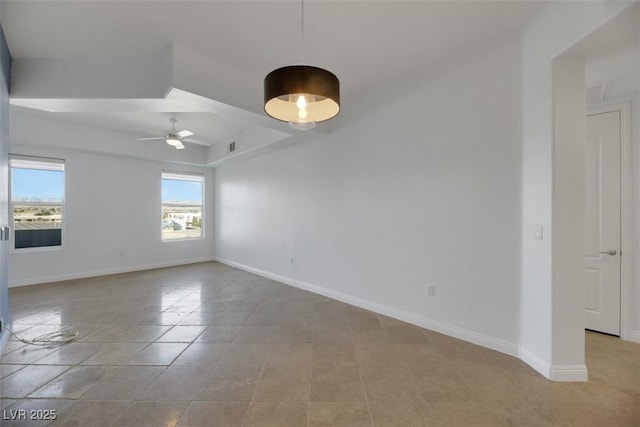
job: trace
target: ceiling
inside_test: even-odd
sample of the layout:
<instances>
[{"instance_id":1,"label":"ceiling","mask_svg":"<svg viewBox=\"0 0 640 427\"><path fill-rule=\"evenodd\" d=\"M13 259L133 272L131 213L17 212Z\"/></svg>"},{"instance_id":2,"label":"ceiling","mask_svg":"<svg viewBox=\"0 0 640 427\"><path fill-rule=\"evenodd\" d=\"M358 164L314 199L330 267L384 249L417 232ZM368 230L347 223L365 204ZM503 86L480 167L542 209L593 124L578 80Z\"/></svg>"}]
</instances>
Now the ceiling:
<instances>
[{"instance_id":1,"label":"ceiling","mask_svg":"<svg viewBox=\"0 0 640 427\"><path fill-rule=\"evenodd\" d=\"M636 3L573 46L568 54L585 57L586 70L587 104L592 105L627 96L640 91L640 27L639 23L640 15L640 4Z\"/></svg>"},{"instance_id":2,"label":"ceiling","mask_svg":"<svg viewBox=\"0 0 640 427\"><path fill-rule=\"evenodd\" d=\"M13 58L142 58L173 43L185 46L242 72L259 83L271 69L301 61L300 1L193 1L183 0L167 1L95 0L45 1L3 0L0 17ZM343 104L347 106L349 99L402 76L422 72L437 62L488 42L524 25L546 5L545 1L361 1L306 0L304 8L304 45L302 62L329 69L340 78ZM149 136L141 128L163 131L169 127L168 118L174 115L179 119L178 127L193 130L199 142L210 144L227 141L251 126L261 126L246 117L202 112L184 112L176 115L169 104L150 113L84 112L46 113L58 119L119 131L139 137Z\"/></svg>"},{"instance_id":3,"label":"ceiling","mask_svg":"<svg viewBox=\"0 0 640 427\"><path fill-rule=\"evenodd\" d=\"M4 0L2 4L2 21L13 58L139 57L161 49L171 43L181 44L228 65L251 72L259 79L275 68L300 61L300 3L296 1L18 1ZM350 95L401 75L422 69L437 60L488 41L523 25L544 6L545 2L535 1L307 1L305 7L304 62L330 69L340 77L345 95Z\"/></svg>"}]
</instances>

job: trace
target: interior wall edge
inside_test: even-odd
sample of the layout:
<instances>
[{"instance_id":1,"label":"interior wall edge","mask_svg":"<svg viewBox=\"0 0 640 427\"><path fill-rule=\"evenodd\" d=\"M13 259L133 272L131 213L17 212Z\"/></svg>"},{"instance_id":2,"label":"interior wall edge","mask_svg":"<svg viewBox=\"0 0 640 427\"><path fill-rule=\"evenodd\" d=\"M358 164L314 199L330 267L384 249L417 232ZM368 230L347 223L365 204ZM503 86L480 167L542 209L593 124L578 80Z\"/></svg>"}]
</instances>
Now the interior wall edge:
<instances>
[{"instance_id":1,"label":"interior wall edge","mask_svg":"<svg viewBox=\"0 0 640 427\"><path fill-rule=\"evenodd\" d=\"M68 274L49 276L34 277L20 280L13 280L9 282L9 288L45 284L69 280L83 279L111 275L164 268L215 261L214 257L204 257L202 258L193 258L180 260L173 262L167 262L124 267L90 271Z\"/></svg>"},{"instance_id":2,"label":"interior wall edge","mask_svg":"<svg viewBox=\"0 0 640 427\"><path fill-rule=\"evenodd\" d=\"M550 378L551 366L549 362L543 358L533 352L527 348L520 346L518 356L522 361L526 363L546 378Z\"/></svg>"},{"instance_id":3,"label":"interior wall edge","mask_svg":"<svg viewBox=\"0 0 640 427\"><path fill-rule=\"evenodd\" d=\"M10 124L9 119L9 88L11 80L11 69L12 59L6 39L2 24L0 22L0 225L5 226L9 226L8 219L8 159L9 133ZM8 324L11 319L8 302L8 260L9 246L7 242L2 242L0 245L0 318L3 322ZM0 356L9 335L9 328L7 327L0 331Z\"/></svg>"}]
</instances>

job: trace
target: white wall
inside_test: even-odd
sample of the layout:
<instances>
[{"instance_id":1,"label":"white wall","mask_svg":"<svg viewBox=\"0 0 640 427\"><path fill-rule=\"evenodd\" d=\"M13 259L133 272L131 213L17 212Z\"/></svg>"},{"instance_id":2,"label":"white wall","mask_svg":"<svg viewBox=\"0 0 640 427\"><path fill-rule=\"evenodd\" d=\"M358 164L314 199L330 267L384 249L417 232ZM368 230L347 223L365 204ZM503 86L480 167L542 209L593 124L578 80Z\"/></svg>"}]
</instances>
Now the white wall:
<instances>
[{"instance_id":1,"label":"white wall","mask_svg":"<svg viewBox=\"0 0 640 427\"><path fill-rule=\"evenodd\" d=\"M626 262L630 264L629 301L622 301L623 307L625 304L630 313L630 323L628 327L628 334L626 338L640 343L640 264L637 260L640 253L640 93L636 93L626 97L609 100L605 103L590 105L591 109L599 109L604 108L608 105L630 105L630 162L622 161L630 166L631 186L630 191L631 199L629 203L631 207L630 229L628 234L624 235L622 239L629 239L631 248L631 255ZM637 82L640 86L640 75ZM626 273L623 265L623 275Z\"/></svg>"},{"instance_id":2,"label":"white wall","mask_svg":"<svg viewBox=\"0 0 640 427\"><path fill-rule=\"evenodd\" d=\"M636 93L632 100L632 107L631 111L632 123L631 135L632 179L633 184L632 191L632 246L636 261L633 263L631 297L632 316L631 323L631 337L635 342L640 342L640 264L637 260L640 253L640 94Z\"/></svg>"},{"instance_id":3,"label":"white wall","mask_svg":"<svg viewBox=\"0 0 640 427\"><path fill-rule=\"evenodd\" d=\"M11 58L1 24L0 27L0 226L8 226L8 161L9 131L9 88L11 69ZM8 328L10 320L8 306L8 264L7 260L8 246L7 242L0 242L0 317L3 321L3 329L0 333L0 353L1 355L8 340L10 328Z\"/></svg>"},{"instance_id":4,"label":"white wall","mask_svg":"<svg viewBox=\"0 0 640 427\"><path fill-rule=\"evenodd\" d=\"M452 60L424 75L399 81L350 104L343 104L344 110L353 112L330 135L289 148L216 169L216 256L225 261L312 289L512 354L517 354L520 289L520 132L519 37L512 36ZM426 296L427 284L436 286L435 296Z\"/></svg>"},{"instance_id":5,"label":"white wall","mask_svg":"<svg viewBox=\"0 0 640 427\"><path fill-rule=\"evenodd\" d=\"M585 208L585 152L586 130L585 66L583 58L567 57L554 59L553 70L553 85L552 206L551 238L552 242L552 275L553 291L552 315L553 333L552 338L554 371L558 370L557 366L562 366L565 371L571 370L576 376L575 380L586 380L585 353L584 274ZM585 375L581 376L581 370Z\"/></svg>"},{"instance_id":6,"label":"white wall","mask_svg":"<svg viewBox=\"0 0 640 427\"><path fill-rule=\"evenodd\" d=\"M559 212L580 211L585 204L574 197L567 205L554 205L552 200L554 180L563 179L553 174L554 153L560 140L554 139L555 125L563 120L562 110L554 110L554 86L552 70L552 61L566 50L624 9L629 2L562 2L552 3L526 27L523 33L522 91L522 257L521 342L523 359L551 378L561 380L586 380L582 339L572 334L575 328L567 326L575 322L577 302L583 301L583 294L573 295L554 293L554 287L568 286L577 290L576 284L555 282L554 278L579 276L568 270L578 268L572 264L562 263L562 253L552 251L551 242L561 239L563 229L552 229L552 224L561 225ZM551 239L533 240L534 225L543 225ZM572 253L582 253L584 243L580 241L571 241ZM584 155L576 151L577 158ZM574 189L579 195L580 188Z\"/></svg>"},{"instance_id":7,"label":"white wall","mask_svg":"<svg viewBox=\"0 0 640 427\"><path fill-rule=\"evenodd\" d=\"M60 158L65 159L65 171L66 193L63 229L63 247L58 249L27 251L13 251L10 255L10 286L45 282L185 263L211 259L213 252L213 206L214 176L210 169L136 159L71 149L46 148L47 141L33 141L33 145L21 138L18 128L12 137L10 153ZM161 242L160 231L160 217L161 195L160 177L163 170L205 172L205 187L207 195L205 206L205 240ZM65 135L52 135L49 144L55 144L55 138L74 139L73 127L68 127ZM88 135L85 128L77 133L84 138ZM21 142L14 142L13 137Z\"/></svg>"},{"instance_id":8,"label":"white wall","mask_svg":"<svg viewBox=\"0 0 640 427\"><path fill-rule=\"evenodd\" d=\"M566 225L571 212L583 212L581 168L571 171L560 168L582 158L578 134L563 134L570 124L584 119L584 104L576 89L585 76L579 62L561 64L554 78L553 61L565 51L628 6L626 2L552 3L523 30L521 43L517 36L487 46L416 79L403 79L352 104L346 104L333 134L308 143L216 170L217 197L216 256L237 265L375 309L506 352L519 352L520 357L550 379L575 381L586 379L580 284L577 255L569 261L562 256L583 253L582 239L577 234L579 223ZM425 296L425 284L436 285L435 297ZM536 224L544 228L543 240L533 238ZM571 84L563 94L554 91L554 84Z\"/></svg>"}]
</instances>

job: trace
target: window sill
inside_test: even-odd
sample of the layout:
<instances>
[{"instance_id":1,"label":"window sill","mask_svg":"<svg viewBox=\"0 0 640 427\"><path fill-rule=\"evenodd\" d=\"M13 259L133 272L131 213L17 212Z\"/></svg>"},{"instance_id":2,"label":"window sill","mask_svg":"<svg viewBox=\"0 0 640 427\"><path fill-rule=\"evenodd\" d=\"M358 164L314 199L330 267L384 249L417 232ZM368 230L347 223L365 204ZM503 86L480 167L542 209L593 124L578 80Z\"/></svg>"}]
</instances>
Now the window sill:
<instances>
[{"instance_id":1,"label":"window sill","mask_svg":"<svg viewBox=\"0 0 640 427\"><path fill-rule=\"evenodd\" d=\"M12 248L10 249L10 253L18 254L27 253L48 252L55 251L59 251L63 250L63 246L59 246L45 246L41 247L19 248Z\"/></svg>"}]
</instances>

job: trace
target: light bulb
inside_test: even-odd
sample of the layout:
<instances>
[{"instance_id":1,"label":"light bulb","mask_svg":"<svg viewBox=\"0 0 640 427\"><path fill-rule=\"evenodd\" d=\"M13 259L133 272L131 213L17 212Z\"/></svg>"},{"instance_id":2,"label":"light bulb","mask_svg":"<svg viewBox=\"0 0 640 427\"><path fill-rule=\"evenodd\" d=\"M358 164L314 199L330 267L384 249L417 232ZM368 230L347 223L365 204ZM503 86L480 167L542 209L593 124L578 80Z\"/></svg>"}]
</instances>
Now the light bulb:
<instances>
[{"instance_id":1,"label":"light bulb","mask_svg":"<svg viewBox=\"0 0 640 427\"><path fill-rule=\"evenodd\" d=\"M306 130L313 129L316 125L314 121L308 117L309 115L307 110L308 102L313 102L314 100L313 96L308 100L306 95L302 94L299 94L294 96L290 97L290 103L294 98L296 101L297 113L297 117L291 119L289 122L290 127L297 130Z\"/></svg>"},{"instance_id":2,"label":"light bulb","mask_svg":"<svg viewBox=\"0 0 640 427\"><path fill-rule=\"evenodd\" d=\"M304 95L299 95L298 99L296 103L297 106L299 110L303 110L306 109L307 103L307 102Z\"/></svg>"},{"instance_id":3,"label":"light bulb","mask_svg":"<svg viewBox=\"0 0 640 427\"><path fill-rule=\"evenodd\" d=\"M306 118L308 114L306 110L307 102L304 95L300 95L297 100L296 105L298 109L298 118L302 119Z\"/></svg>"}]
</instances>

